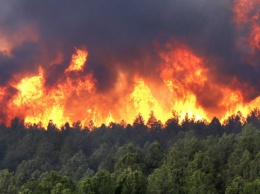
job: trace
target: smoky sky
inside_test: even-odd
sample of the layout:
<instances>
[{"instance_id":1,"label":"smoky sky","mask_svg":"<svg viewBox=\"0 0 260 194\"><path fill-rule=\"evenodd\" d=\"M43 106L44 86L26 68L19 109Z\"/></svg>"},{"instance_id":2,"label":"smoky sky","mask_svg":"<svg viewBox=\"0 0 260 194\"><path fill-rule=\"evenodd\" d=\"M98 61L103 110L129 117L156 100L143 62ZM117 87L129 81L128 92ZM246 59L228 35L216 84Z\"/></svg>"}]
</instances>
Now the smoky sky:
<instances>
[{"instance_id":1,"label":"smoky sky","mask_svg":"<svg viewBox=\"0 0 260 194\"><path fill-rule=\"evenodd\" d=\"M8 1L0 0L0 27L7 33L13 34L24 25L34 26L40 38L36 41L28 40L13 48L11 57L0 53L0 81L3 86L11 79L13 74L19 72L35 72L39 64L43 65L48 73L46 83L51 85L60 80L69 58L65 58L61 66L49 67L48 61L50 61L60 52L69 57L74 52L74 48L85 46L89 52L89 58L85 73L92 71L98 84L98 88L102 91L113 86L116 80L116 73L112 68L119 67L131 73L139 73L145 76L155 74L155 70L161 60L156 53L154 47L155 42L159 42L161 49L164 49L165 44L173 39L179 40L190 46L198 56L202 56L206 58L207 67L212 70L216 80L225 86L229 84L234 76L242 83L246 83L252 87L253 93L247 96L248 101L259 94L259 65L252 66L241 60L242 56L246 55L242 49L237 49L236 41L242 34L237 32L237 28L233 20L233 2L229 0L160 0L113 0L109 1L105 0L92 1L88 0L50 0L38 1L32 0ZM137 60L140 64L135 66Z\"/></svg>"}]
</instances>

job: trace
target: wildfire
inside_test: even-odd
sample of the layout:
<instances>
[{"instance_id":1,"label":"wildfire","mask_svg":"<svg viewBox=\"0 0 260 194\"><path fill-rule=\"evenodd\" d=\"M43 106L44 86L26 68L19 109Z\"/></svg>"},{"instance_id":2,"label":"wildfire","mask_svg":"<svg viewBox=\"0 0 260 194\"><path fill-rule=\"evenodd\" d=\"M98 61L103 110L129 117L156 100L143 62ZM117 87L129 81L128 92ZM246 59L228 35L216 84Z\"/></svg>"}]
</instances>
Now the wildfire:
<instances>
[{"instance_id":1,"label":"wildfire","mask_svg":"<svg viewBox=\"0 0 260 194\"><path fill-rule=\"evenodd\" d=\"M51 120L60 127L67 122L71 123L81 121L84 126L98 126L103 123L108 125L112 122L120 123L123 119L126 123L132 123L137 115L141 115L147 123L153 111L155 117L164 124L172 115L173 111L177 112L181 120L187 115L197 120L204 119L210 121L215 115L223 122L227 117L240 111L245 117L253 108L260 106L260 96L247 103L244 98L242 90L232 87L232 85L243 85L235 76L232 83L228 84L220 83L212 77L211 66L207 65L209 56L203 56L202 52L198 52L184 41L173 38L161 47L154 48L155 54L159 61L153 73L156 77L148 76L134 70L129 73L125 65L115 64L113 72L116 76L114 85L102 92L98 91L98 80L88 66L88 58L92 53L87 51L86 47L75 48L75 53L72 54L70 62L65 67L61 65L62 75L55 85L49 86L47 82L48 67L53 64L43 64L39 66L38 73L32 76L25 76L21 79L17 78L0 87L0 103L3 108L0 113L0 122L11 123L11 119L18 116L30 123L36 123L41 122L46 127ZM234 15L233 22L238 33L237 38L238 51L242 50L243 60L255 65L255 58L260 50L260 31L259 16L260 0L234 0ZM3 56L10 56L13 48L25 40L38 41L37 33L29 28L22 28L18 33L22 35L17 39L15 35L9 36L5 33L0 39L0 51ZM54 57L57 64L64 63L62 50L58 56ZM121 64L121 60L111 60ZM105 75L108 72L101 72Z\"/></svg>"},{"instance_id":2,"label":"wildfire","mask_svg":"<svg viewBox=\"0 0 260 194\"><path fill-rule=\"evenodd\" d=\"M71 123L80 120L86 125L91 121L96 125L104 123L107 125L111 122L119 122L124 119L130 124L139 113L147 122L152 111L154 112L156 117L164 123L168 119L172 116L172 110L176 111L179 115L180 119L184 119L186 114L190 117L194 117L198 120L203 118L209 120L211 115L204 110L202 106L198 103L196 93L203 89L204 85L208 80L208 70L204 65L204 59L195 55L186 45L179 48L172 48L168 53L160 53L162 60L160 67L160 75L164 85L154 85L143 78L137 76L135 77L133 90L125 95L127 85L125 73L119 72L118 84L116 84L115 93L117 100L113 103L113 98L116 98L112 94L105 96L97 93L95 87L95 81L91 73L83 76L80 72L86 62L88 51L77 49L75 54L73 54L71 62L69 66L65 71L66 81L61 83L54 88L49 89L45 87L45 71L39 66L39 74L35 76L22 79L18 84L14 86L18 91L17 95L9 102L8 107L14 111L11 116L23 115L26 122L33 123L37 123L41 121L44 126L47 126L50 120L60 126L67 122ZM225 110L224 114L220 115L222 120L231 114L241 110L245 113L249 113L250 109L254 105L258 105L259 99L247 105L243 104L243 97L239 91L234 91L228 88L220 88L215 86L223 96L222 103L218 106ZM69 77L68 72L78 73L78 76ZM152 92L158 90L158 95ZM3 89L0 93L4 93Z\"/></svg>"}]
</instances>

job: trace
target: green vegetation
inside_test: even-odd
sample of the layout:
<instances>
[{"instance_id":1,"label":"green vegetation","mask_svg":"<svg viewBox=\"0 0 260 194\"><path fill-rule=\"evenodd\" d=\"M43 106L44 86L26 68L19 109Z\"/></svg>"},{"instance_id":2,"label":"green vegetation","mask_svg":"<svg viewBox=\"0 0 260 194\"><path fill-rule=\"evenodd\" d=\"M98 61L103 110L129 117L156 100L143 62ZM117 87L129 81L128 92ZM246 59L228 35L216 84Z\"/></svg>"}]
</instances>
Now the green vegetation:
<instances>
[{"instance_id":1,"label":"green vegetation","mask_svg":"<svg viewBox=\"0 0 260 194\"><path fill-rule=\"evenodd\" d=\"M26 125L17 118L13 120L11 127L0 126L0 193L7 194L11 193L34 194L80 194L91 193L103 194L116 193L131 194L146 193L150 194L185 193L195 194L216 193L224 193L231 194L240 193L247 194L260 193L260 111L255 109L247 118L243 118L240 113L232 116L221 125L218 119L214 118L209 124L204 121L196 121L187 117L180 123L176 114L168 120L165 126L151 114L154 118L145 125L140 114L132 125L127 125L112 123L108 126L102 125L91 132L87 127L82 128L79 121L70 126L67 122L60 130L51 122L45 131L40 125Z\"/></svg>"}]
</instances>

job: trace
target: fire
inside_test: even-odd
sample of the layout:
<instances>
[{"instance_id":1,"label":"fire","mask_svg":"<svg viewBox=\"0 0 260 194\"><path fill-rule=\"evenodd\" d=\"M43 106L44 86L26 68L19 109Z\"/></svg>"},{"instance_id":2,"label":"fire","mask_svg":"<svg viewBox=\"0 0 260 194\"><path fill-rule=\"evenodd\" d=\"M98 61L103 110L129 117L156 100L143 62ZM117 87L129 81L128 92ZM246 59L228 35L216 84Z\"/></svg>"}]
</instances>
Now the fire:
<instances>
[{"instance_id":1,"label":"fire","mask_svg":"<svg viewBox=\"0 0 260 194\"><path fill-rule=\"evenodd\" d=\"M234 3L235 7L234 8L234 12L236 16L235 20L237 23L246 22L250 22L251 19L255 17L249 17L250 12L254 9L254 6L257 1L258 0L235 0Z\"/></svg>"},{"instance_id":2,"label":"fire","mask_svg":"<svg viewBox=\"0 0 260 194\"><path fill-rule=\"evenodd\" d=\"M255 23L252 28L252 31L248 39L249 43L255 50L259 50L260 48L260 25Z\"/></svg>"},{"instance_id":3,"label":"fire","mask_svg":"<svg viewBox=\"0 0 260 194\"><path fill-rule=\"evenodd\" d=\"M62 66L62 75L55 85L51 86L47 84L47 72L46 65L50 68L51 64L43 64L39 67L38 74L31 76L24 76L21 80L13 75L14 79L5 86L0 86L0 104L7 106L1 110L0 115L8 115L0 121L10 124L12 118L17 116L22 118L28 123L36 123L41 122L46 127L51 119L56 125L61 126L67 122L71 123L81 121L83 126L90 126L91 129L104 123L108 125L112 122L120 123L123 119L126 123L132 123L140 113L147 123L153 111L155 117L164 124L172 115L173 111L177 112L181 121L187 114L196 120L205 119L209 122L215 115L223 122L227 117L240 111L245 117L252 110L260 105L260 96L248 102L244 99L242 90L237 87L232 88L232 85L244 85L235 76L229 80L235 80L229 84L220 83L212 77L211 67L207 66L208 58L183 41L172 38L162 49L154 48L159 61L152 75L156 77L144 75L137 70L128 72L124 65L116 64L113 70L116 76L114 85L100 93L98 86L98 80L93 72L88 69L88 55L92 56L85 47L76 48L67 66ZM260 49L260 34L259 13L260 0L234 0L234 22L238 32L237 49L244 52L242 58L254 66L254 58ZM33 31L8 43L9 38L0 38L0 51L7 55L11 55L11 50L25 40L38 41L37 35ZM55 64L63 63L63 54L60 50L59 56L53 57ZM248 30L246 35L241 33ZM119 63L116 59L115 63Z\"/></svg>"},{"instance_id":4,"label":"fire","mask_svg":"<svg viewBox=\"0 0 260 194\"><path fill-rule=\"evenodd\" d=\"M254 54L256 50L260 50L260 26L259 22L260 10L259 12L260 6L260 0L235 0L234 3L235 7L234 8L235 17L235 21L237 24L239 29L243 30L249 27L249 33L247 37L245 37L246 43L250 45L252 54Z\"/></svg>"},{"instance_id":5,"label":"fire","mask_svg":"<svg viewBox=\"0 0 260 194\"><path fill-rule=\"evenodd\" d=\"M153 95L150 89L145 83L143 80L140 79L136 81L134 90L130 95L130 100L133 104L135 108L135 113L134 111L135 116L139 113L143 116L144 120L148 121L151 111L153 111L155 112L157 117L163 122L170 118L171 114L171 111L167 112Z\"/></svg>"},{"instance_id":6,"label":"fire","mask_svg":"<svg viewBox=\"0 0 260 194\"><path fill-rule=\"evenodd\" d=\"M108 125L112 122L116 122L115 121L110 111L109 114L107 118L106 119L106 123L105 121L106 125Z\"/></svg>"},{"instance_id":7,"label":"fire","mask_svg":"<svg viewBox=\"0 0 260 194\"><path fill-rule=\"evenodd\" d=\"M35 123L42 122L43 126L47 126L51 119L54 123L60 126L67 122L71 123L80 120L85 125L91 124L96 126L104 123L107 125L112 122L120 122L124 119L127 123L131 123L137 115L141 114L146 122L154 111L156 118L164 123L172 116L172 111L176 111L182 120L187 113L189 117L194 117L196 120L205 119L209 121L213 116L200 105L196 94L201 91L210 78L208 74L208 70L205 66L204 58L196 56L190 48L184 45L180 45L177 47L169 47L169 52L159 52L162 62L158 71L162 80L161 84L154 83L150 80L136 75L133 81L132 91L128 89L127 74L123 71L119 69L117 83L112 93L105 95L96 92L96 81L90 71L88 74L82 74L82 70L87 61L88 52L85 50L77 49L73 55L69 66L64 72L66 77L65 81L52 88L46 88L45 83L45 73L43 68L39 66L39 74L31 77L26 77L16 84L12 83L18 92L8 104L8 109L15 110L10 114L14 117L18 115L23 116L26 122L31 123ZM226 87L221 87L214 83L210 84L222 94L222 99L217 106L225 111L219 115L222 122L231 114L240 111L247 115L255 106L259 105L260 97L250 103L246 104L240 91L236 91ZM2 97L6 90L0 89ZM70 76L71 72L76 75Z\"/></svg>"},{"instance_id":8,"label":"fire","mask_svg":"<svg viewBox=\"0 0 260 194\"><path fill-rule=\"evenodd\" d=\"M43 88L43 81L42 83L43 77L43 69L41 68L39 68L39 74L38 76L34 76L29 78L25 78L21 80L21 81L16 87L20 92L19 97L17 98L13 101L15 105L20 106L26 103L31 103L40 98L44 95Z\"/></svg>"},{"instance_id":9,"label":"fire","mask_svg":"<svg viewBox=\"0 0 260 194\"><path fill-rule=\"evenodd\" d=\"M255 108L260 106L260 96L253 100L249 102L245 103L242 95L240 91L233 91L229 89L225 89L225 91L223 91L226 95L225 94L224 100L221 104L225 109L225 114L221 117L220 121L223 122L227 119L230 115L235 114L239 112L242 113L242 116L247 116Z\"/></svg>"},{"instance_id":10,"label":"fire","mask_svg":"<svg viewBox=\"0 0 260 194\"><path fill-rule=\"evenodd\" d=\"M88 53L85 49L81 50L83 49L77 49L75 54L72 55L72 60L70 65L65 71L65 72L76 71L82 71L85 63L86 63L87 59Z\"/></svg>"},{"instance_id":11,"label":"fire","mask_svg":"<svg viewBox=\"0 0 260 194\"><path fill-rule=\"evenodd\" d=\"M173 49L168 53L162 53L160 54L162 58L166 62L161 65L161 77L166 85L167 85L172 94L171 106L172 110L174 110L178 112L182 119L184 118L186 113L190 116L194 115L197 120L203 118L208 119L208 115L206 113L203 109L197 102L196 95L194 92L194 90L198 91L203 88L204 85L207 80L207 69L203 65L203 59L198 57L192 53L189 49L184 46L181 46L177 49Z\"/></svg>"},{"instance_id":12,"label":"fire","mask_svg":"<svg viewBox=\"0 0 260 194\"><path fill-rule=\"evenodd\" d=\"M31 77L27 77L21 80L18 84L13 86L15 88L19 91L17 95L14 98L9 104L10 109L14 108L21 114L25 116L25 122L31 123L35 123L42 122L44 126L47 126L50 120L53 120L56 124L60 126L67 122L71 122L70 117L72 115L67 115L66 108L66 101L71 98L73 94L79 95L82 91L89 91L93 88L91 77L91 75L87 75L81 79L73 80L68 75L65 83L57 86L57 88L53 88L49 90L44 86L45 80L44 75L44 71L40 66L38 75ZM76 50L76 54L73 55L71 63L69 67L69 71L77 71L82 68L86 60L87 56L87 52L84 50ZM16 113L12 116L17 116Z\"/></svg>"},{"instance_id":13,"label":"fire","mask_svg":"<svg viewBox=\"0 0 260 194\"><path fill-rule=\"evenodd\" d=\"M64 71L66 77L66 81L57 85L55 88L46 88L44 84L45 83L44 70L39 67L39 74L35 76L22 79L18 84L13 86L18 90L18 93L9 104L9 108L13 107L25 117L25 122L35 123L42 122L45 127L50 120L60 126L66 122L73 122L80 120L85 124L92 120L96 126L104 123L108 125L111 122L119 122L124 119L130 124L139 113L147 122L152 111L154 112L156 117L163 122L170 118L173 110L178 111L183 119L187 112L190 117L194 115L196 119L207 118L206 114L196 101L196 96L192 90L202 86L207 79L204 75L206 71L202 66L202 59L197 57L185 48L178 49L166 54L161 54L162 59L165 61L161 66L161 75L163 82L167 85L154 85L140 76L136 76L134 81L133 91L126 90L127 86L126 75L123 71L120 71L117 83L114 91L115 95L103 96L96 92L95 80L91 72L86 75L80 74L87 60L88 52L84 49L76 49L76 52L72 56L71 62L68 68ZM155 94L154 90L159 90L161 94ZM73 73L77 75L71 77L69 73ZM122 107L117 111L117 105ZM114 107L112 103L116 103Z\"/></svg>"},{"instance_id":14,"label":"fire","mask_svg":"<svg viewBox=\"0 0 260 194\"><path fill-rule=\"evenodd\" d=\"M50 119L52 119L59 123L66 122L66 118L63 116L64 108L61 103L63 96L54 95L48 96L45 91L44 84L43 69L39 67L39 75L27 78L22 79L20 83L15 87L19 91L17 95L13 100L10 108L14 106L18 109L21 114L26 115L25 122L32 123L37 123L41 121L46 127Z\"/></svg>"}]
</instances>

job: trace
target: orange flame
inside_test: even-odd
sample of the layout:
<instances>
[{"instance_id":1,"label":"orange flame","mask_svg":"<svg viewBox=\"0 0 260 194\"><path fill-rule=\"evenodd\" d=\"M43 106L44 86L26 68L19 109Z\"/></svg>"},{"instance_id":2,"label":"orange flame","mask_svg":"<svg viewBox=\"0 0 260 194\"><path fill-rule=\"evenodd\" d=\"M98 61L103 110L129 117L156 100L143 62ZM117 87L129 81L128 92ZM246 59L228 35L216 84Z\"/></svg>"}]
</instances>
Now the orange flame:
<instances>
[{"instance_id":1,"label":"orange flame","mask_svg":"<svg viewBox=\"0 0 260 194\"><path fill-rule=\"evenodd\" d=\"M39 75L28 78L22 79L20 83L15 87L19 92L17 96L14 98L11 107L16 106L18 110L20 110L25 116L25 122L35 123L42 122L46 127L50 119L54 120L58 123L63 123L67 121L63 114L64 108L62 104L60 103L65 96L54 94L50 96L46 95L46 92L44 88L44 84L43 69L39 67Z\"/></svg>"},{"instance_id":2,"label":"orange flame","mask_svg":"<svg viewBox=\"0 0 260 194\"><path fill-rule=\"evenodd\" d=\"M134 90L130 95L130 102L132 102L134 106L135 110L133 113L134 117L135 116L139 113L143 115L144 120L148 121L149 116L152 110L153 111L155 112L157 117L163 122L170 118L171 114L171 111L167 112L160 103L153 95L150 89L145 83L142 79L137 79L135 85Z\"/></svg>"},{"instance_id":3,"label":"orange flame","mask_svg":"<svg viewBox=\"0 0 260 194\"><path fill-rule=\"evenodd\" d=\"M143 78L139 76L135 77L133 89L129 90L129 86L127 81L127 74L118 69L118 79L113 92L108 95L100 94L96 92L96 82L91 73L83 76L80 72L86 63L88 52L85 50L77 49L68 68L64 72L66 76L66 81L57 85L55 88L47 89L45 85L44 71L40 66L38 75L30 77L26 77L18 83L12 85L19 91L8 104L8 109L14 111L9 113L9 119L21 114L25 118L25 122L35 123L42 122L43 126L47 126L50 119L59 126L67 122L71 123L80 120L84 126L91 123L97 126L103 123L107 125L111 122L119 122L124 120L129 123L133 122L134 118L140 113L147 122L153 110L156 117L164 123L172 116L172 111L176 111L180 115L180 119L184 119L187 112L189 117L193 117L197 120L204 118L210 120L214 115L201 106L197 98L197 93L203 90L206 83L210 81L208 70L205 66L204 59L195 55L189 47L180 44L178 48L171 48L169 45L169 52L158 52L162 59L159 70L162 81L161 85L148 79ZM217 106L223 111L220 113L216 111L222 122L228 116L239 111L247 115L255 106L260 104L260 97L248 104L244 103L242 94L238 91L233 90L227 87L222 87L212 82L211 86L221 94L222 99ZM78 76L70 77L69 72L75 72ZM0 97L4 95L5 91L2 87L0 93Z\"/></svg>"},{"instance_id":4,"label":"orange flame","mask_svg":"<svg viewBox=\"0 0 260 194\"><path fill-rule=\"evenodd\" d=\"M119 68L114 70L118 75L116 83L113 89L104 93L97 92L97 81L90 71L87 75L83 70L87 64L88 52L85 48L77 49L72 56L70 64L64 71L65 81L58 83L54 88L49 88L45 86L45 70L40 66L38 75L23 78L17 83L8 83L18 91L7 103L7 110L4 112L8 114L7 122L10 124L11 119L17 116L24 118L26 122L35 123L42 122L43 126L47 126L50 119L59 126L67 122L71 123L80 120L83 125L89 125L92 130L94 125L100 125L104 122L107 126L111 122L115 122L120 123L123 119L128 123L132 123L137 115L141 114L147 122L153 110L157 119L165 123L172 115L172 111L176 111L180 115L180 119L184 119L186 114L190 117L194 116L196 120L204 118L209 121L212 117L217 116L223 122L229 116L240 111L245 115L249 114L252 109L260 105L260 96L250 102L245 102L241 91L226 85L221 85L211 78L210 73L210 69L206 67L206 56L200 56L188 46L178 41L173 41L166 45L168 51L160 50L157 51L161 59L157 73L160 78L156 80L137 74L131 78L125 70ZM238 30L243 30L248 24L250 28L249 33L246 37L242 37L238 45L245 45L250 47L250 57L254 56L255 52L260 49L260 35L259 12L260 0L234 0L234 15ZM205 92L207 86L218 95L219 100L213 101L217 103L209 107L205 107L201 101L200 94ZM32 33L29 37L25 37L15 41L15 43L2 42L6 39L0 39L4 46L0 48L8 53L12 48L13 45L18 44L25 39L30 39L37 40L37 36ZM7 91L7 87L0 87L0 102L5 100ZM207 93L206 99L214 98L213 94ZM56 60L61 61L62 56L58 56Z\"/></svg>"},{"instance_id":5,"label":"orange flame","mask_svg":"<svg viewBox=\"0 0 260 194\"><path fill-rule=\"evenodd\" d=\"M81 50L82 49L77 49L75 54L72 55L72 60L70 65L65 71L65 72L76 71L82 71L85 63L86 63L87 59L88 53L85 49Z\"/></svg>"},{"instance_id":6,"label":"orange flame","mask_svg":"<svg viewBox=\"0 0 260 194\"><path fill-rule=\"evenodd\" d=\"M196 96L192 90L199 90L203 88L205 82L207 81L206 68L203 67L203 60L195 55L186 47L180 48L172 50L168 53L160 53L161 57L166 61L161 66L161 76L164 82L172 93L172 99L171 104L172 110L176 111L180 114L181 118L184 118L187 112L190 116L194 115L197 119L203 118L208 119L208 117L204 110L199 105L197 102Z\"/></svg>"},{"instance_id":7,"label":"orange flame","mask_svg":"<svg viewBox=\"0 0 260 194\"><path fill-rule=\"evenodd\" d=\"M56 87L58 88L47 90L44 86L44 71L40 66L39 71L39 75L31 77L27 77L21 80L15 87L19 91L18 93L9 105L10 109L14 107L25 116L25 122L34 123L42 122L44 126L48 126L49 120L53 120L56 124L60 125L66 122L71 122L71 116L67 115L66 106L66 101L71 98L74 93L78 96L81 90L87 91L91 91L93 86L92 79L91 75L87 75L81 79L73 80L68 77L65 83ZM77 50L75 55L73 55L71 63L69 67L69 71L77 71L82 68L87 56L87 52L83 50Z\"/></svg>"},{"instance_id":8,"label":"orange flame","mask_svg":"<svg viewBox=\"0 0 260 194\"><path fill-rule=\"evenodd\" d=\"M246 42L250 45L252 50L253 51L251 51L254 55L255 51L260 49L260 26L259 21L260 11L260 0L234 0L234 5L235 21L240 29L246 28L249 24L250 30L249 34L246 38Z\"/></svg>"}]
</instances>

